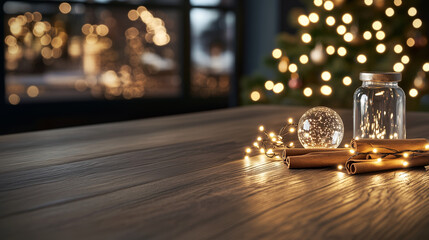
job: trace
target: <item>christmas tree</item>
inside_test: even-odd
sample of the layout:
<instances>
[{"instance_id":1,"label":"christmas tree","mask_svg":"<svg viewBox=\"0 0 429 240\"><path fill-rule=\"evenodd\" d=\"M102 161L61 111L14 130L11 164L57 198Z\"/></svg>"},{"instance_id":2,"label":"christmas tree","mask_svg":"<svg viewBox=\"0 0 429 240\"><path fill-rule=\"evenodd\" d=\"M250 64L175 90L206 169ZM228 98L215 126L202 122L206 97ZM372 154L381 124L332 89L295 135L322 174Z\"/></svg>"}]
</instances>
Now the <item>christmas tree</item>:
<instances>
[{"instance_id":1,"label":"christmas tree","mask_svg":"<svg viewBox=\"0 0 429 240\"><path fill-rule=\"evenodd\" d=\"M336 107L351 107L353 103L353 91L362 84L359 80L359 73L363 71L371 71L402 72L402 80L399 84L407 94L407 108L412 109L422 109L422 100L427 102L429 85L426 80L429 69L427 38L424 34L422 20L418 17L421 12L416 7L416 1L386 0L361 0L357 1L335 0L302 0L307 9L292 9L289 14L291 22L298 29L296 34L283 33L278 36L277 47L264 62L275 71L275 79L268 79L263 76L251 76L243 79L242 103L246 104L253 103L271 103L321 105Z\"/></svg>"}]
</instances>

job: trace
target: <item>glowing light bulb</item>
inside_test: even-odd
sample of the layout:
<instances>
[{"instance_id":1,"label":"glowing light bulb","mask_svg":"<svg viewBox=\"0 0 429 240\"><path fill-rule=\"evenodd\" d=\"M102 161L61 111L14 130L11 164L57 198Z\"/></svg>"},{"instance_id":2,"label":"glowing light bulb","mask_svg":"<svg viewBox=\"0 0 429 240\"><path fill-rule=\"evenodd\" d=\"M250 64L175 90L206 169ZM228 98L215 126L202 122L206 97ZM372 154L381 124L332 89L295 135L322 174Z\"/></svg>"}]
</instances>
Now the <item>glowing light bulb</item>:
<instances>
[{"instance_id":1,"label":"glowing light bulb","mask_svg":"<svg viewBox=\"0 0 429 240\"><path fill-rule=\"evenodd\" d=\"M352 81L352 80L349 76L345 76L342 81L345 86L347 86L351 85Z\"/></svg>"},{"instance_id":2,"label":"glowing light bulb","mask_svg":"<svg viewBox=\"0 0 429 240\"><path fill-rule=\"evenodd\" d=\"M377 162L381 162L382 160L382 158L378 158L377 161Z\"/></svg>"},{"instance_id":3,"label":"glowing light bulb","mask_svg":"<svg viewBox=\"0 0 429 240\"><path fill-rule=\"evenodd\" d=\"M259 144L256 142L255 143L254 141L253 146L257 148L259 147Z\"/></svg>"},{"instance_id":4,"label":"glowing light bulb","mask_svg":"<svg viewBox=\"0 0 429 240\"><path fill-rule=\"evenodd\" d=\"M334 8L334 3L332 1L328 0L329 1L325 1L324 5L323 5L325 10L330 11Z\"/></svg>"},{"instance_id":5,"label":"glowing light bulb","mask_svg":"<svg viewBox=\"0 0 429 240\"><path fill-rule=\"evenodd\" d=\"M301 55L299 59L299 61L303 64L304 64L308 63L309 59L307 55Z\"/></svg>"},{"instance_id":6,"label":"glowing light bulb","mask_svg":"<svg viewBox=\"0 0 429 240\"><path fill-rule=\"evenodd\" d=\"M262 132L264 131L264 126L262 125L260 126L259 127L259 131Z\"/></svg>"},{"instance_id":7,"label":"glowing light bulb","mask_svg":"<svg viewBox=\"0 0 429 240\"><path fill-rule=\"evenodd\" d=\"M257 139L257 141L262 141L262 137L258 136Z\"/></svg>"},{"instance_id":8,"label":"glowing light bulb","mask_svg":"<svg viewBox=\"0 0 429 240\"><path fill-rule=\"evenodd\" d=\"M349 32L345 34L344 35L343 37L346 42L351 42L354 38L353 34Z\"/></svg>"},{"instance_id":9,"label":"glowing light bulb","mask_svg":"<svg viewBox=\"0 0 429 240\"><path fill-rule=\"evenodd\" d=\"M295 145L293 144L295 143L291 142L289 143L289 147L291 147Z\"/></svg>"},{"instance_id":10,"label":"glowing light bulb","mask_svg":"<svg viewBox=\"0 0 429 240\"><path fill-rule=\"evenodd\" d=\"M344 144L345 149L346 148L349 148L349 144Z\"/></svg>"},{"instance_id":11,"label":"glowing light bulb","mask_svg":"<svg viewBox=\"0 0 429 240\"><path fill-rule=\"evenodd\" d=\"M293 119L292 118L288 118L288 123L291 124L293 123Z\"/></svg>"},{"instance_id":12,"label":"glowing light bulb","mask_svg":"<svg viewBox=\"0 0 429 240\"><path fill-rule=\"evenodd\" d=\"M275 84L273 88L273 92L277 94L283 91L284 89L284 85L282 83L278 83L276 84Z\"/></svg>"},{"instance_id":13,"label":"glowing light bulb","mask_svg":"<svg viewBox=\"0 0 429 240\"><path fill-rule=\"evenodd\" d=\"M289 130L289 132L293 133L294 131L295 133L295 128L291 127Z\"/></svg>"},{"instance_id":14,"label":"glowing light bulb","mask_svg":"<svg viewBox=\"0 0 429 240\"><path fill-rule=\"evenodd\" d=\"M403 155L406 159L407 157L408 159L409 155L408 153L404 153Z\"/></svg>"},{"instance_id":15,"label":"glowing light bulb","mask_svg":"<svg viewBox=\"0 0 429 240\"><path fill-rule=\"evenodd\" d=\"M404 161L403 164L404 167L406 167L410 164L406 161Z\"/></svg>"},{"instance_id":16,"label":"glowing light bulb","mask_svg":"<svg viewBox=\"0 0 429 240\"><path fill-rule=\"evenodd\" d=\"M394 0L394 5L396 6L400 6L402 4L402 0Z\"/></svg>"},{"instance_id":17,"label":"glowing light bulb","mask_svg":"<svg viewBox=\"0 0 429 240\"><path fill-rule=\"evenodd\" d=\"M352 154L356 153L355 152L355 150L351 149L348 151Z\"/></svg>"},{"instance_id":18,"label":"glowing light bulb","mask_svg":"<svg viewBox=\"0 0 429 240\"><path fill-rule=\"evenodd\" d=\"M325 71L321 73L321 77L323 81L329 81L331 79L331 75L329 71Z\"/></svg>"},{"instance_id":19,"label":"glowing light bulb","mask_svg":"<svg viewBox=\"0 0 429 240\"><path fill-rule=\"evenodd\" d=\"M337 166L338 170L342 170L343 168L343 166L341 165L339 165Z\"/></svg>"},{"instance_id":20,"label":"glowing light bulb","mask_svg":"<svg viewBox=\"0 0 429 240\"><path fill-rule=\"evenodd\" d=\"M379 53L384 53L386 49L386 46L383 44L381 43L376 46L376 51Z\"/></svg>"},{"instance_id":21,"label":"glowing light bulb","mask_svg":"<svg viewBox=\"0 0 429 240\"><path fill-rule=\"evenodd\" d=\"M366 62L367 60L366 56L363 54L359 54L357 57L357 61L362 64Z\"/></svg>"},{"instance_id":22,"label":"glowing light bulb","mask_svg":"<svg viewBox=\"0 0 429 240\"><path fill-rule=\"evenodd\" d=\"M383 31L377 31L376 36L377 39L379 40L383 40L385 37L385 32Z\"/></svg>"},{"instance_id":23,"label":"glowing light bulb","mask_svg":"<svg viewBox=\"0 0 429 240\"><path fill-rule=\"evenodd\" d=\"M375 30L380 30L382 27L382 23L381 22L377 20L378 21L374 21L372 25L372 28Z\"/></svg>"},{"instance_id":24,"label":"glowing light bulb","mask_svg":"<svg viewBox=\"0 0 429 240\"><path fill-rule=\"evenodd\" d=\"M292 63L292 64L289 65L289 70L292 74L293 73L297 72L298 68L297 65Z\"/></svg>"},{"instance_id":25,"label":"glowing light bulb","mask_svg":"<svg viewBox=\"0 0 429 240\"><path fill-rule=\"evenodd\" d=\"M261 148L260 151L260 153L263 153L261 154L265 153L265 149L263 148Z\"/></svg>"},{"instance_id":26,"label":"glowing light bulb","mask_svg":"<svg viewBox=\"0 0 429 240\"><path fill-rule=\"evenodd\" d=\"M348 24L352 22L353 18L351 14L347 13L342 16L342 21L346 24Z\"/></svg>"},{"instance_id":27,"label":"glowing light bulb","mask_svg":"<svg viewBox=\"0 0 429 240\"><path fill-rule=\"evenodd\" d=\"M269 135L272 139L275 135L275 133L274 132L270 132Z\"/></svg>"},{"instance_id":28,"label":"glowing light bulb","mask_svg":"<svg viewBox=\"0 0 429 240\"><path fill-rule=\"evenodd\" d=\"M310 34L306 33L305 33L301 36L301 40L305 43L307 43L311 42L312 38Z\"/></svg>"},{"instance_id":29,"label":"glowing light bulb","mask_svg":"<svg viewBox=\"0 0 429 240\"><path fill-rule=\"evenodd\" d=\"M247 160L249 160L249 156L246 155L244 159Z\"/></svg>"},{"instance_id":30,"label":"glowing light bulb","mask_svg":"<svg viewBox=\"0 0 429 240\"><path fill-rule=\"evenodd\" d=\"M415 40L412 38L408 38L406 42L407 46L412 47L415 45Z\"/></svg>"},{"instance_id":31,"label":"glowing light bulb","mask_svg":"<svg viewBox=\"0 0 429 240\"><path fill-rule=\"evenodd\" d=\"M314 0L314 2L313 2L315 6L319 7L322 6L323 2L323 0Z\"/></svg>"},{"instance_id":32,"label":"glowing light bulb","mask_svg":"<svg viewBox=\"0 0 429 240\"><path fill-rule=\"evenodd\" d=\"M429 72L429 62L427 62L423 64L422 69L423 71L428 72Z\"/></svg>"},{"instance_id":33,"label":"glowing light bulb","mask_svg":"<svg viewBox=\"0 0 429 240\"><path fill-rule=\"evenodd\" d=\"M412 97L417 97L418 94L418 90L414 88L412 88L411 90L410 88L409 95Z\"/></svg>"},{"instance_id":34,"label":"glowing light bulb","mask_svg":"<svg viewBox=\"0 0 429 240\"><path fill-rule=\"evenodd\" d=\"M256 101L255 102L259 100L260 100L260 93L257 91L253 91L250 96L252 101Z\"/></svg>"},{"instance_id":35,"label":"glowing light bulb","mask_svg":"<svg viewBox=\"0 0 429 240\"><path fill-rule=\"evenodd\" d=\"M413 27L417 29L421 27L422 26L422 22L421 19L417 18L412 22Z\"/></svg>"},{"instance_id":36,"label":"glowing light bulb","mask_svg":"<svg viewBox=\"0 0 429 240\"><path fill-rule=\"evenodd\" d=\"M348 53L347 52L346 48L342 47L339 47L337 50L338 55L340 56L344 56Z\"/></svg>"},{"instance_id":37,"label":"glowing light bulb","mask_svg":"<svg viewBox=\"0 0 429 240\"><path fill-rule=\"evenodd\" d=\"M246 148L245 152L247 153L251 153L251 149L250 148Z\"/></svg>"},{"instance_id":38,"label":"glowing light bulb","mask_svg":"<svg viewBox=\"0 0 429 240\"><path fill-rule=\"evenodd\" d=\"M323 95L328 96L332 94L332 89L331 87L327 85L323 85L320 89L320 91Z\"/></svg>"},{"instance_id":39,"label":"glowing light bulb","mask_svg":"<svg viewBox=\"0 0 429 240\"><path fill-rule=\"evenodd\" d=\"M328 16L326 19L326 24L329 26L333 26L335 23L336 22L334 17L332 16Z\"/></svg>"},{"instance_id":40,"label":"glowing light bulb","mask_svg":"<svg viewBox=\"0 0 429 240\"><path fill-rule=\"evenodd\" d=\"M343 25L339 25L337 28L337 32L339 35L343 35L346 31L347 30L345 26Z\"/></svg>"},{"instance_id":41,"label":"glowing light bulb","mask_svg":"<svg viewBox=\"0 0 429 240\"><path fill-rule=\"evenodd\" d=\"M319 21L319 16L318 14L313 12L314 13L310 13L309 16L309 20L313 23L315 23Z\"/></svg>"},{"instance_id":42,"label":"glowing light bulb","mask_svg":"<svg viewBox=\"0 0 429 240\"><path fill-rule=\"evenodd\" d=\"M394 47L394 52L398 54L402 52L403 51L403 47L399 44L396 44Z\"/></svg>"},{"instance_id":43,"label":"glowing light bulb","mask_svg":"<svg viewBox=\"0 0 429 240\"><path fill-rule=\"evenodd\" d=\"M404 65L400 62L398 62L394 64L393 69L395 72L402 72L404 69Z\"/></svg>"},{"instance_id":44,"label":"glowing light bulb","mask_svg":"<svg viewBox=\"0 0 429 240\"><path fill-rule=\"evenodd\" d=\"M308 17L305 15L300 15L298 18L298 22L301 26L305 26L304 27L309 25L310 21Z\"/></svg>"},{"instance_id":45,"label":"glowing light bulb","mask_svg":"<svg viewBox=\"0 0 429 240\"><path fill-rule=\"evenodd\" d=\"M370 31L365 31L363 34L363 38L366 40L370 40L372 37L372 35Z\"/></svg>"},{"instance_id":46,"label":"glowing light bulb","mask_svg":"<svg viewBox=\"0 0 429 240\"><path fill-rule=\"evenodd\" d=\"M429 144L426 144L425 147L426 151L427 150L429 149Z\"/></svg>"},{"instance_id":47,"label":"glowing light bulb","mask_svg":"<svg viewBox=\"0 0 429 240\"><path fill-rule=\"evenodd\" d=\"M391 17L395 14L393 13L395 13L393 8L389 7L390 8L387 8L385 12L386 16Z\"/></svg>"},{"instance_id":48,"label":"glowing light bulb","mask_svg":"<svg viewBox=\"0 0 429 240\"><path fill-rule=\"evenodd\" d=\"M278 48L277 48L273 50L272 53L273 58L278 59L282 56L282 51Z\"/></svg>"},{"instance_id":49,"label":"glowing light bulb","mask_svg":"<svg viewBox=\"0 0 429 240\"><path fill-rule=\"evenodd\" d=\"M408 15L412 17L416 15L417 13L417 9L414 7L412 7L408 9Z\"/></svg>"},{"instance_id":50,"label":"glowing light bulb","mask_svg":"<svg viewBox=\"0 0 429 240\"><path fill-rule=\"evenodd\" d=\"M329 55L333 55L335 52L335 48L331 45L327 47L326 50L327 54Z\"/></svg>"},{"instance_id":51,"label":"glowing light bulb","mask_svg":"<svg viewBox=\"0 0 429 240\"><path fill-rule=\"evenodd\" d=\"M373 4L373 0L364 0L365 5L369 6Z\"/></svg>"},{"instance_id":52,"label":"glowing light bulb","mask_svg":"<svg viewBox=\"0 0 429 240\"><path fill-rule=\"evenodd\" d=\"M273 89L274 85L273 81L269 80L265 82L264 87L265 85L266 90L270 90L269 91Z\"/></svg>"},{"instance_id":53,"label":"glowing light bulb","mask_svg":"<svg viewBox=\"0 0 429 240\"><path fill-rule=\"evenodd\" d=\"M377 153L378 151L375 147L372 151L373 153Z\"/></svg>"},{"instance_id":54,"label":"glowing light bulb","mask_svg":"<svg viewBox=\"0 0 429 240\"><path fill-rule=\"evenodd\" d=\"M268 149L267 152L267 154L273 154L273 149Z\"/></svg>"},{"instance_id":55,"label":"glowing light bulb","mask_svg":"<svg viewBox=\"0 0 429 240\"><path fill-rule=\"evenodd\" d=\"M401 62L404 64L408 64L410 60L410 58L406 55L405 55L401 57Z\"/></svg>"},{"instance_id":56,"label":"glowing light bulb","mask_svg":"<svg viewBox=\"0 0 429 240\"><path fill-rule=\"evenodd\" d=\"M310 97L311 96L313 92L311 88L307 87L303 90L303 93L306 97Z\"/></svg>"}]
</instances>

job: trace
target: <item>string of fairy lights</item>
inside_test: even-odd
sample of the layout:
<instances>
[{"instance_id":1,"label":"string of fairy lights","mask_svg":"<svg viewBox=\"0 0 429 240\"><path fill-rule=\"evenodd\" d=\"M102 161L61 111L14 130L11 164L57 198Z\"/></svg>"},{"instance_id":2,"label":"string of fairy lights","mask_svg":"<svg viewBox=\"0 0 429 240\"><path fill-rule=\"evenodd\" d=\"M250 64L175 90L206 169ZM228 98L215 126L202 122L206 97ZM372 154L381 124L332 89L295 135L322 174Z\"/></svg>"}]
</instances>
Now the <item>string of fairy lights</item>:
<instances>
[{"instance_id":1,"label":"string of fairy lights","mask_svg":"<svg viewBox=\"0 0 429 240\"><path fill-rule=\"evenodd\" d=\"M357 26L352 24L355 20L352 14L346 12L338 19L328 14L336 7L334 1L328 0L314 0L313 5L322 10L326 11L328 16L322 20L318 13L312 12L307 15L302 14L297 17L298 24L304 28L324 20L328 28L335 28L337 34L343 38L345 46L337 46L329 45L325 47L318 43L315 48L322 48L327 55L332 56L336 54L340 57L344 57L349 53L345 45L361 38L367 41L374 39L379 41L374 50L379 54L385 54L388 49L385 42L382 41L386 39L386 33L383 29L383 26L389 23L384 23L380 20L374 20L371 25L371 29L366 29L360 34ZM299 64L304 65L309 63L310 59L313 60L313 56L308 57L311 54L302 54L299 58L299 63L294 63L285 55L281 49L277 48L272 51L272 57L278 61L277 68L280 73L286 73L288 70L291 74L291 79L298 79L299 68ZM398 55L398 61L393 64L392 70L396 72L403 72L406 66L410 61L410 56L404 54L405 50L405 46L411 48L416 45L416 40L412 37L408 37L404 44L398 43L393 46L393 51ZM418 10L414 7L410 7L407 12L408 16L412 19L411 24L414 29L420 29L423 24L421 19L417 17ZM272 91L276 94L280 94L286 88L282 82L275 83L271 80L267 80L264 85L266 90ZM415 87L411 88L408 93L410 97L417 97L419 93L417 87L425 84L421 74L416 76L414 83ZM323 84L319 89L321 94L325 96L330 96L333 92L332 87L327 84ZM300 40L305 44L310 44L313 40L311 34L305 31L300 35ZM369 57L364 53L360 53L356 55L355 59L358 64L365 64ZM255 90L250 93L250 99L255 102L259 101L262 96L260 91ZM325 69L320 76L324 83L329 82L332 78L331 73ZM310 87L303 87L302 94L307 98L312 96L315 90ZM387 7L384 12L388 18L394 17L396 10L392 7ZM352 85L352 78L346 75L342 79L342 84L346 87ZM429 62L425 62L421 67L422 73L429 72ZM378 4L371 0L364 0L364 4L370 8ZM397 9L402 6L402 0L394 0L394 5Z\"/></svg>"}]
</instances>

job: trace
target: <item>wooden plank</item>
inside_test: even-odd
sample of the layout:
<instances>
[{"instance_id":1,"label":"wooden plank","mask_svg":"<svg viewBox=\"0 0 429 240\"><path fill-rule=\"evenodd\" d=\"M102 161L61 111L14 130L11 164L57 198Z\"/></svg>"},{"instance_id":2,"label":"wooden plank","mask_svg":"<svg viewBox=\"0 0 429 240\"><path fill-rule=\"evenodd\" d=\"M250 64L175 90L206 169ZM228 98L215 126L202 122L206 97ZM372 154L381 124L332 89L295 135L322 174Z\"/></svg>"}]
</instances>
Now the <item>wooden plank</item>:
<instances>
[{"instance_id":1,"label":"wooden plank","mask_svg":"<svg viewBox=\"0 0 429 240\"><path fill-rule=\"evenodd\" d=\"M423 169L412 169L357 176L350 176L332 169L306 170L289 170L278 160L256 155L249 160L243 159L242 149L254 138L257 124L265 123L275 129L281 126L283 120L292 115L296 117L302 114L306 109L274 106L256 106L179 116L39 132L1 136L0 165L0 233L6 238L133 238L184 238L283 238L294 239L313 238L317 239L344 238L421 238L429 234L429 212L428 197L429 176ZM410 113L408 121L408 137L427 137L429 133L426 124L429 119L429 113ZM347 139L351 137L351 111L339 110L345 122Z\"/></svg>"}]
</instances>

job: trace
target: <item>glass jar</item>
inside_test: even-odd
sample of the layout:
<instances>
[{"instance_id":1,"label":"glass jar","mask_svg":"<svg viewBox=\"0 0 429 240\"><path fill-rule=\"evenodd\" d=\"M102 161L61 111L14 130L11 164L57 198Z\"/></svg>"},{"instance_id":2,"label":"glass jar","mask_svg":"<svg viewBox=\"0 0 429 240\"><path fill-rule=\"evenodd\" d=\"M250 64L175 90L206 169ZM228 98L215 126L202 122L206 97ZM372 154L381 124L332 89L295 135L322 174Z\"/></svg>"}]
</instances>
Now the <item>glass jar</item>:
<instances>
[{"instance_id":1,"label":"glass jar","mask_svg":"<svg viewBox=\"0 0 429 240\"><path fill-rule=\"evenodd\" d=\"M405 115L406 113L405 104L406 99L404 91L398 86L398 82L401 81L401 73L369 72L362 72L360 75L360 80L363 81L362 86L357 89L354 94L354 130L353 135L355 139L363 138L380 139L406 139Z\"/></svg>"}]
</instances>

